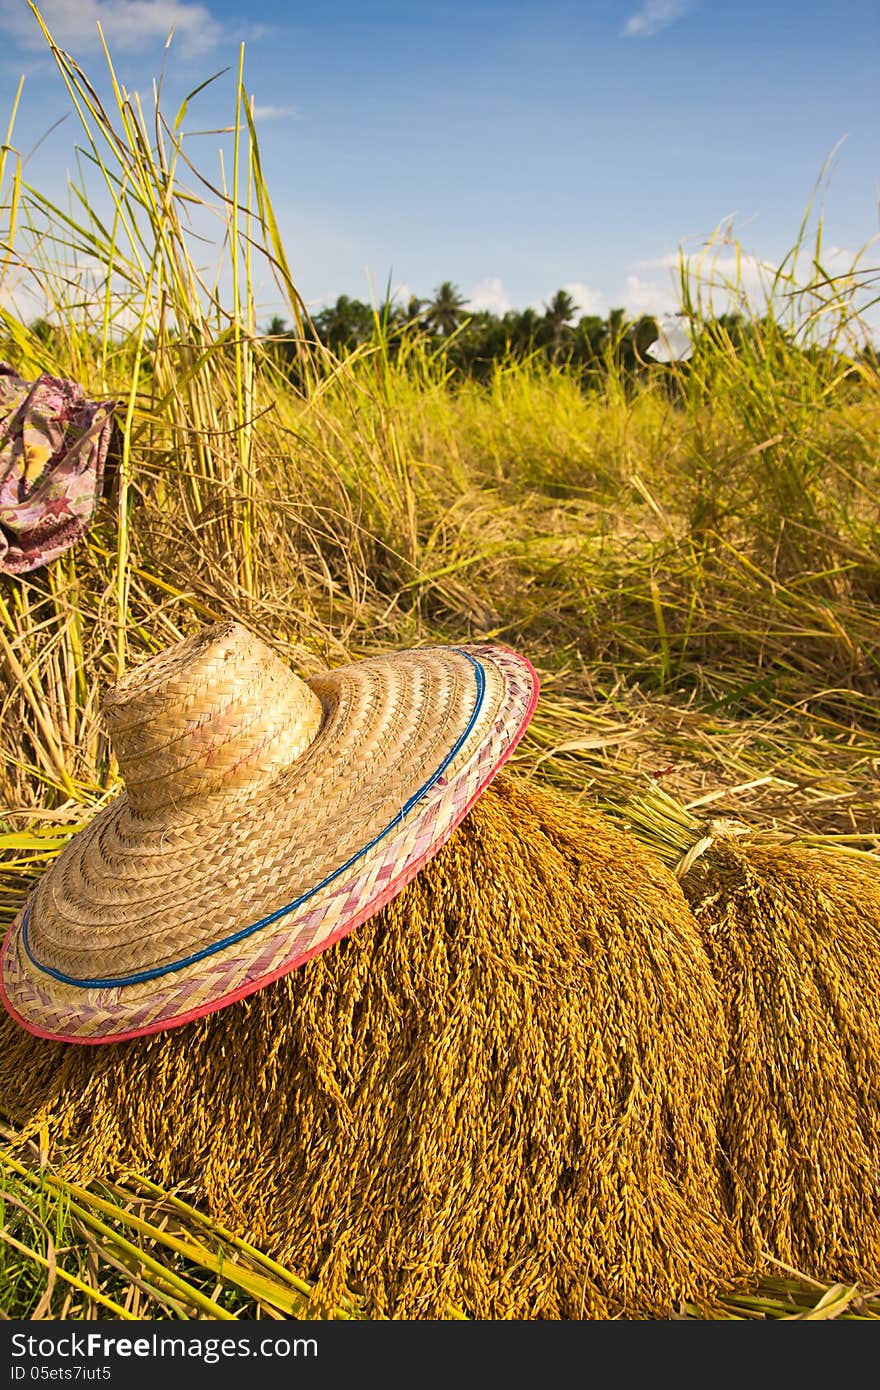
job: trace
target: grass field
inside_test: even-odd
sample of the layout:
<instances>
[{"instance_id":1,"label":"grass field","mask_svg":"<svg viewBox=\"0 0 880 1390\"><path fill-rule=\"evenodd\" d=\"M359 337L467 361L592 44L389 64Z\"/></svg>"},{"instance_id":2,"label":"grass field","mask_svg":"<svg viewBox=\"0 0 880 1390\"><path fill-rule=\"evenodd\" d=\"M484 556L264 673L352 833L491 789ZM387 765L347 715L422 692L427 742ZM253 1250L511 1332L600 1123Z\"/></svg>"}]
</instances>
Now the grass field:
<instances>
[{"instance_id":1,"label":"grass field","mask_svg":"<svg viewBox=\"0 0 880 1390\"><path fill-rule=\"evenodd\" d=\"M112 108L46 36L81 122L82 183L60 198L30 187L15 151L14 111L0 158L0 354L27 378L43 371L78 379L94 398L118 398L118 464L87 539L45 569L0 582L0 912L5 927L34 878L116 786L116 773L99 720L99 692L130 664L218 617L237 616L304 673L393 646L498 638L528 655L541 674L543 698L517 757L518 770L592 802L619 804L654 780L698 814L731 815L760 828L865 853L880 853L880 379L855 312L871 289L861 272L831 280L822 269L821 227L806 219L759 317L735 281L726 289L752 326L738 349L721 329L703 329L707 286L683 265L683 289L697 339L692 361L625 380L613 363L589 393L564 368L510 359L485 386L458 379L416 332L393 351L378 322L375 342L342 360L303 346L296 391L259 327L254 284L271 270L290 320L303 329L306 315L275 224L242 80L227 144L232 160L220 174L193 169L185 136L187 111L148 110L116 84ZM121 1175L118 1187L82 1192L54 1177L37 1142L22 1151L7 1130L0 1151L0 1306L7 1316L309 1316L308 1286L137 1175ZM880 1317L877 1291L806 1284L782 1269L752 1294L732 1296L701 1317ZM47 326L37 333L15 314L15 286L35 275L47 300ZM199 230L214 226L223 241L222 267L205 272Z\"/></svg>"}]
</instances>

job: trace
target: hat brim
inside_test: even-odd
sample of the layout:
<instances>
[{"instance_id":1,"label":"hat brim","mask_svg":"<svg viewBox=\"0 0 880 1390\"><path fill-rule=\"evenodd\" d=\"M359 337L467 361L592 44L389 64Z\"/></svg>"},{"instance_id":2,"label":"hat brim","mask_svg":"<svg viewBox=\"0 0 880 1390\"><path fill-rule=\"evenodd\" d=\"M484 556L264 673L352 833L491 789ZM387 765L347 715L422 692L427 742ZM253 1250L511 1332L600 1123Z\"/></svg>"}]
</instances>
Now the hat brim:
<instances>
[{"instance_id":1,"label":"hat brim","mask_svg":"<svg viewBox=\"0 0 880 1390\"><path fill-rule=\"evenodd\" d=\"M11 1015L37 1037L84 1044L120 1042L185 1024L244 998L319 954L364 922L402 890L445 842L514 750L536 707L539 681L529 661L502 647L423 648L359 662L310 681L325 708L324 726L306 756L258 791L231 799L221 795L149 817L136 813L124 792L96 816L49 869L8 932L0 954L0 998ZM351 710L393 688L392 716L362 735Z\"/></svg>"}]
</instances>

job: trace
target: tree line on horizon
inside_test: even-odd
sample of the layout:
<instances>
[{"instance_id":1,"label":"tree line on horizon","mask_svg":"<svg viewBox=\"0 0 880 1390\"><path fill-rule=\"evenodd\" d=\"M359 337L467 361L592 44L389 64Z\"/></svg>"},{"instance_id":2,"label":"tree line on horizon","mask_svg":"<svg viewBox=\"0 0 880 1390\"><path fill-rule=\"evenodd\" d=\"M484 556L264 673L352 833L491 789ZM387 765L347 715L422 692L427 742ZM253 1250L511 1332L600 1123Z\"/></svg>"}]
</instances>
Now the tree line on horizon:
<instances>
[{"instance_id":1,"label":"tree line on horizon","mask_svg":"<svg viewBox=\"0 0 880 1390\"><path fill-rule=\"evenodd\" d=\"M456 283L445 279L427 300L413 295L404 303L389 296L380 307L344 294L305 321L305 331L338 356L380 339L391 356L416 335L443 354L446 364L461 375L479 380L489 380L496 365L505 361L529 358L574 370L585 386L599 381L610 369L626 381L663 368L647 351L660 335L660 325L655 315L628 316L623 306L610 309L606 316L582 314L571 292L561 288L539 309L529 307L498 314L486 309L471 310ZM700 324L700 335L708 333L716 342L738 353L748 342L759 340L772 321L729 310ZM297 333L278 315L266 325L265 335L289 364L291 379L297 379ZM842 373L841 380L857 375L857 363L875 372L880 368L878 346L866 339L852 367ZM794 336L773 319L773 334L787 339L790 347L817 358L829 353L839 363L839 353L818 344L797 348ZM665 377L672 394L679 392L678 375L665 371Z\"/></svg>"},{"instance_id":2,"label":"tree line on horizon","mask_svg":"<svg viewBox=\"0 0 880 1390\"><path fill-rule=\"evenodd\" d=\"M607 315L581 314L572 293L561 288L539 309L532 307L498 314L486 309L471 310L457 285L446 279L427 300L412 295L406 303L389 297L378 307L344 294L305 321L304 332L339 356L380 339L391 357L415 337L421 337L431 348L443 353L444 363L461 376L487 381L498 364L514 359L530 359L565 368L580 376L583 385L598 384L610 369L622 380L634 381L649 371L662 371L673 396L680 390L679 373L670 374L647 351L661 334L657 317L646 314L630 318L623 307L611 308ZM767 324L738 312L724 312L701 324L700 330L737 352L750 340L760 336ZM291 381L298 380L298 348L302 338L277 315L266 324L264 335L288 365ZM877 351L867 344L859 357L877 367ZM824 350L815 346L803 349L813 355ZM775 324L774 331L795 342Z\"/></svg>"},{"instance_id":3,"label":"tree line on horizon","mask_svg":"<svg viewBox=\"0 0 880 1390\"><path fill-rule=\"evenodd\" d=\"M295 388L304 385L301 354L303 341L316 341L340 357L367 344L380 342L392 358L415 338L443 355L444 364L461 376L486 382L500 363L529 359L572 370L585 387L599 383L610 370L621 380L634 382L648 371L662 371L672 395L677 395L681 386L680 373L670 373L647 351L660 335L659 319L647 313L631 319L622 307L611 308L607 315L583 314L570 292L560 288L540 309L528 307L499 314L487 309L471 310L457 285L446 279L427 300L413 295L405 303L388 295L379 307L342 293L334 303L305 318L300 332L277 314L260 331ZM700 324L700 331L737 352L748 342L761 336L766 321L728 311ZM63 331L44 317L29 323L30 333L48 344ZM874 372L880 370L880 353L868 340L855 357ZM800 349L811 356L824 356L828 349L815 345ZM773 330L795 347L794 339L776 323Z\"/></svg>"},{"instance_id":4,"label":"tree line on horizon","mask_svg":"<svg viewBox=\"0 0 880 1390\"><path fill-rule=\"evenodd\" d=\"M405 303L389 298L379 308L343 294L331 305L312 315L305 326L321 344L340 356L381 336L393 352L407 336L418 335L443 351L450 366L468 376L486 380L497 362L514 357L542 357L550 363L596 371L612 355L625 372L635 372L647 365L645 351L658 338L658 321L647 314L630 321L623 308L612 308L606 317L579 314L577 303L568 291L560 288L540 310L533 307L498 314L486 309L471 310L457 285L448 280L441 283L429 299L412 296ZM293 358L297 336L282 317L275 316L267 324L264 335L274 341L283 353Z\"/></svg>"}]
</instances>

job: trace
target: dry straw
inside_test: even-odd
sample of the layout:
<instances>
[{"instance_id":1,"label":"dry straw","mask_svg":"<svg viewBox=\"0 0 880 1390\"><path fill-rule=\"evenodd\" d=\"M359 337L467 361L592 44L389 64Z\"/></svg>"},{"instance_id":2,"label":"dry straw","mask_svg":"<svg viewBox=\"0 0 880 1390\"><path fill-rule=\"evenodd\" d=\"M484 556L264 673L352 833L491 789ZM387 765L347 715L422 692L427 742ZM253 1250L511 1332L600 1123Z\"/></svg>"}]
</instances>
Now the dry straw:
<instances>
[{"instance_id":1,"label":"dry straw","mask_svg":"<svg viewBox=\"0 0 880 1390\"><path fill-rule=\"evenodd\" d=\"M676 869L701 931L724 1006L730 1037L721 1139L729 1211L752 1253L764 1251L814 1277L880 1282L880 865L868 854L801 847L758 836L739 823L698 821L658 790L628 803L623 814L632 829Z\"/></svg>"},{"instance_id":2,"label":"dry straw","mask_svg":"<svg viewBox=\"0 0 880 1390\"><path fill-rule=\"evenodd\" d=\"M161 1182L185 1184L216 1216L301 1268L328 1304L341 1298L345 1282L363 1293L370 1316L440 1318L457 1306L470 1316L497 1318L658 1317L735 1282L743 1267L723 1218L715 1146L727 1043L722 1004L695 924L672 873L600 815L502 776L489 788L443 850L399 896L355 934L250 998L171 1033L93 1049L39 1040L5 1019L0 1027L0 1106L35 1132L45 1125L70 1173L83 1177L144 1169Z\"/></svg>"}]
</instances>

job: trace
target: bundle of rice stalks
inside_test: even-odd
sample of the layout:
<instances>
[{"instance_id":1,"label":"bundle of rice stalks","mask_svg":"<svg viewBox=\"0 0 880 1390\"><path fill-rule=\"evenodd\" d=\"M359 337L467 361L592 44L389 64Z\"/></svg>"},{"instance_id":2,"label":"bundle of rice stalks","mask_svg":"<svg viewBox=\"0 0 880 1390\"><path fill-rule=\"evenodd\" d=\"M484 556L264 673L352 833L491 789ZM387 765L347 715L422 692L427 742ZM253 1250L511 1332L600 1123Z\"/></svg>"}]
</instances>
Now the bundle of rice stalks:
<instances>
[{"instance_id":1,"label":"bundle of rice stalks","mask_svg":"<svg viewBox=\"0 0 880 1390\"><path fill-rule=\"evenodd\" d=\"M753 1254L763 1251L813 1276L880 1282L880 864L869 854L781 843L732 821L701 822L656 788L647 797L631 799L620 814L627 825L677 872L701 931L723 1003L730 1037L721 1136L728 1210Z\"/></svg>"},{"instance_id":2,"label":"bundle of rice stalks","mask_svg":"<svg viewBox=\"0 0 880 1390\"><path fill-rule=\"evenodd\" d=\"M0 1106L31 1132L49 1133L66 1173L81 1180L140 1169L161 1183L185 1185L212 1214L304 1272L328 1306L354 1288L370 1316L444 1318L458 1309L475 1318L657 1317L736 1282L744 1266L725 1220L715 1148L727 1040L721 999L693 918L672 874L603 816L511 779L498 777L444 847L405 890L356 932L251 997L185 1026L129 1042L87 1048L34 1038L6 1016L0 1024Z\"/></svg>"}]
</instances>

